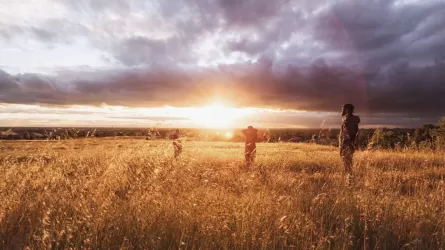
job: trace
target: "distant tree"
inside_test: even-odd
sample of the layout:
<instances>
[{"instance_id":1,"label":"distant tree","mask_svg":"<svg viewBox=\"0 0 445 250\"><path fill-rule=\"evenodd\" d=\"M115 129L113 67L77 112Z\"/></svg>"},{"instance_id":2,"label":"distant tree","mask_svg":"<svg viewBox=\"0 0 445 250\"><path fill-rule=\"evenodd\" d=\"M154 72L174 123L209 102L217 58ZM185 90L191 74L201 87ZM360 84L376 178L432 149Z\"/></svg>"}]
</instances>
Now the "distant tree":
<instances>
[{"instance_id":1,"label":"distant tree","mask_svg":"<svg viewBox=\"0 0 445 250\"><path fill-rule=\"evenodd\" d=\"M390 130L385 131L385 129L383 128L377 128L369 140L368 149L390 148L393 148L400 143L400 139L397 135L397 134Z\"/></svg>"},{"instance_id":2,"label":"distant tree","mask_svg":"<svg viewBox=\"0 0 445 250\"><path fill-rule=\"evenodd\" d=\"M412 146L417 147L419 143L421 138L420 139L421 135L421 132L419 128L416 128L411 139L412 140L411 145Z\"/></svg>"},{"instance_id":3,"label":"distant tree","mask_svg":"<svg viewBox=\"0 0 445 250\"><path fill-rule=\"evenodd\" d=\"M374 132L369 140L368 147L368 149L371 149L380 148L382 144L384 136L384 132L382 128L377 128Z\"/></svg>"},{"instance_id":4,"label":"distant tree","mask_svg":"<svg viewBox=\"0 0 445 250\"><path fill-rule=\"evenodd\" d=\"M438 126L435 130L434 128L433 135L434 135L436 139L436 143L438 147L444 148L445 146L445 117L442 117L440 121L439 122Z\"/></svg>"},{"instance_id":5,"label":"distant tree","mask_svg":"<svg viewBox=\"0 0 445 250\"><path fill-rule=\"evenodd\" d=\"M424 126L423 124L421 131L422 129L422 140L427 141L429 143L433 142L434 132L434 131L436 128L436 126L432 124L425 124Z\"/></svg>"},{"instance_id":6,"label":"distant tree","mask_svg":"<svg viewBox=\"0 0 445 250\"><path fill-rule=\"evenodd\" d=\"M330 139L332 132L330 128L322 128L319 133L318 139L320 143L325 144L330 144Z\"/></svg>"}]
</instances>

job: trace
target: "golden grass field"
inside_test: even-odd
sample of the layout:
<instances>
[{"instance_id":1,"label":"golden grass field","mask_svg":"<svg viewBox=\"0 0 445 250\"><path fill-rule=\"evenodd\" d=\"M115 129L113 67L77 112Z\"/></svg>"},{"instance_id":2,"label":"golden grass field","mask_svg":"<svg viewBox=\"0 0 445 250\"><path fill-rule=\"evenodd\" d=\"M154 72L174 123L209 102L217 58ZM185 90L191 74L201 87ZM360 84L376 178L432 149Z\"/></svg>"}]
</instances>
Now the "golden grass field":
<instances>
[{"instance_id":1,"label":"golden grass field","mask_svg":"<svg viewBox=\"0 0 445 250\"><path fill-rule=\"evenodd\" d=\"M422 152L362 151L355 155L355 181L352 187L347 187L337 147L292 143L258 144L257 161L249 171L243 169L243 143L185 142L183 156L177 161L172 160L173 148L170 141L90 139L63 141L0 141L0 249L7 249L86 249L350 249L445 249L445 153L426 151Z\"/></svg>"}]
</instances>

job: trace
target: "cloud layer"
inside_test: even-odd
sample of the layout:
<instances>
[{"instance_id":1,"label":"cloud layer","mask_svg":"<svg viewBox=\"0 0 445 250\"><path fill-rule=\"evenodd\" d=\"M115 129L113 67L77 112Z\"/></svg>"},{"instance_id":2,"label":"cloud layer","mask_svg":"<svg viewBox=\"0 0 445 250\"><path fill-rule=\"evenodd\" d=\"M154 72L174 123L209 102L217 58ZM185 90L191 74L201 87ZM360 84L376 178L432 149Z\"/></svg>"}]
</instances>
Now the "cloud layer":
<instances>
[{"instance_id":1,"label":"cloud layer","mask_svg":"<svg viewBox=\"0 0 445 250\"><path fill-rule=\"evenodd\" d=\"M357 1L223 0L135 1L58 1L40 0L50 6L39 12L30 11L37 6L25 6L21 9L12 3L4 21L0 21L0 45L6 48L48 51L59 49L66 65L59 59L53 65L50 58L40 58L50 68L46 74L36 73L39 63L32 64L27 56L0 59L0 103L58 105L86 105L159 106L164 105L185 106L202 105L216 98L241 107L268 107L328 112L336 111L345 103L354 103L361 112L370 113L418 114L436 116L442 115L445 102L445 6L444 1L361 0ZM101 68L87 60L73 69L70 62L80 45L97 52ZM12 61L21 62L31 68L29 72L11 72ZM19 14L25 15L27 20L20 20ZM6 51L0 49L0 55Z\"/></svg>"},{"instance_id":2,"label":"cloud layer","mask_svg":"<svg viewBox=\"0 0 445 250\"><path fill-rule=\"evenodd\" d=\"M189 106L204 105L217 99L242 107L257 107L280 108L327 112L336 111L345 103L354 103L362 112L397 113L419 113L440 114L445 106L445 63L439 63L431 66L419 67L410 66L407 62L393 65L385 72L366 72L362 70L333 65L328 65L321 61L304 68L289 66L280 71L274 70L272 61L264 59L256 63L239 65L221 66L217 69L194 71L181 69L159 68L112 70L88 72L87 71L61 72L56 76L47 76L36 74L24 74L12 75L0 70L0 101L6 103L27 104L74 105L97 105L142 106L151 107L167 105L180 106Z\"/></svg>"}]
</instances>

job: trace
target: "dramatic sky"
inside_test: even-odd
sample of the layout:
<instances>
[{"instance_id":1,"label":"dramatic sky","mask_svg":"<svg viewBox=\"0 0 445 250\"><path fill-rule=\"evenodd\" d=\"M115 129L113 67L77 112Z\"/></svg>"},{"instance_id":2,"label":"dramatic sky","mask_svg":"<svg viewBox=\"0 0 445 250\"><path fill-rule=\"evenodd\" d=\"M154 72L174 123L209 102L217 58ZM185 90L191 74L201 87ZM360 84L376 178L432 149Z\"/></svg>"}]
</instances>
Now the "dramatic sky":
<instances>
[{"instance_id":1,"label":"dramatic sky","mask_svg":"<svg viewBox=\"0 0 445 250\"><path fill-rule=\"evenodd\" d=\"M434 123L445 114L445 0L439 0L229 0L0 0L0 122L0 126L194 126L202 122L210 126L230 120L232 126L243 126L248 123L264 127L306 127L337 126L340 121L339 114L342 104L353 103L362 119L362 126L393 126L412 127L427 123ZM226 107L204 108L215 103Z\"/></svg>"}]
</instances>

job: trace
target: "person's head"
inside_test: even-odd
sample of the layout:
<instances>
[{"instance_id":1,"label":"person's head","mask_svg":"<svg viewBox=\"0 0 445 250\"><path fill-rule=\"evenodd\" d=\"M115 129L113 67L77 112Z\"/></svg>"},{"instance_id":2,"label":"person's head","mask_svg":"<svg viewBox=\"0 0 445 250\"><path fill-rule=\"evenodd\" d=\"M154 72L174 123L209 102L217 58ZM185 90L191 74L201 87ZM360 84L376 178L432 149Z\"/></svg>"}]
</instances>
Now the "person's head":
<instances>
[{"instance_id":1,"label":"person's head","mask_svg":"<svg viewBox=\"0 0 445 250\"><path fill-rule=\"evenodd\" d=\"M248 129L249 130L253 130L253 127L252 126L248 126L247 130Z\"/></svg>"},{"instance_id":2,"label":"person's head","mask_svg":"<svg viewBox=\"0 0 445 250\"><path fill-rule=\"evenodd\" d=\"M354 111L354 105L350 104L345 104L344 106L343 104L342 111L342 116L344 116L348 114L351 115Z\"/></svg>"}]
</instances>

